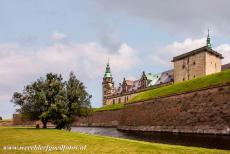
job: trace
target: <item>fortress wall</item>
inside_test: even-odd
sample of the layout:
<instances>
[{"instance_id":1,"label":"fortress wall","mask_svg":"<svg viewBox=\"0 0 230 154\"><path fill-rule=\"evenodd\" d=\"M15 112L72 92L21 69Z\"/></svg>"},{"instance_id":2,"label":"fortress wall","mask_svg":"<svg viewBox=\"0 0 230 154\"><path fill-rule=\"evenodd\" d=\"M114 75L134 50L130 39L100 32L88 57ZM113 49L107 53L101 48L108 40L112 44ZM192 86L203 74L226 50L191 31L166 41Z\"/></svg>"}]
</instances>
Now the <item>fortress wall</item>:
<instances>
[{"instance_id":1,"label":"fortress wall","mask_svg":"<svg viewBox=\"0 0 230 154\"><path fill-rule=\"evenodd\" d=\"M111 111L94 112L91 116L85 117L77 117L74 126L99 126L103 127L112 126L116 127L121 130L134 131L168 132L189 133L221 134L226 134L230 135L230 85L224 85L226 86L211 88L207 89L193 92L189 92L156 99L144 102L140 102L131 104L127 104L124 109Z\"/></svg>"},{"instance_id":2,"label":"fortress wall","mask_svg":"<svg viewBox=\"0 0 230 154\"><path fill-rule=\"evenodd\" d=\"M127 105L123 110L122 115L119 124L118 129L124 130L145 131L168 132L194 133L217 134L230 134L230 85L220 87L193 92L161 98L153 100L146 102L141 102Z\"/></svg>"},{"instance_id":3,"label":"fortress wall","mask_svg":"<svg viewBox=\"0 0 230 154\"><path fill-rule=\"evenodd\" d=\"M119 122L119 121L121 118L121 111L123 110L114 110L110 111L106 111L96 112L89 116L85 117L76 117L75 121L73 125L74 126L91 126L100 127L98 126L105 127L114 127L118 126Z\"/></svg>"}]
</instances>

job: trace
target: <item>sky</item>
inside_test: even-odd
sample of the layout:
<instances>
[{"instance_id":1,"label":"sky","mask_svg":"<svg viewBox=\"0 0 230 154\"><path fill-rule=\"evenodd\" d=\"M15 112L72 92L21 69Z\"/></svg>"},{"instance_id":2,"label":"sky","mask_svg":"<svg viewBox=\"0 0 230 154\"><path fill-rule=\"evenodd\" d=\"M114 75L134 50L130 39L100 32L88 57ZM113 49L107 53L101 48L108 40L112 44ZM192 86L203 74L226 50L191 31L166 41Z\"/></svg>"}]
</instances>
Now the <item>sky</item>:
<instances>
[{"instance_id":1,"label":"sky","mask_svg":"<svg viewBox=\"0 0 230 154\"><path fill-rule=\"evenodd\" d=\"M70 71L74 71L76 75L85 85L88 91L92 96L91 103L93 107L98 107L102 106L102 80L108 58L110 59L110 65L115 84L118 85L124 78L133 80L140 78L142 71L156 73L168 70L173 68L171 61L173 57L205 45L208 29L210 29L210 33L213 49L221 53L225 57L221 64L230 63L230 0L163 0L159 1L155 0L0 0L0 116L11 119L16 107L10 101L14 92L21 92L24 86L32 82L50 72L61 74L67 81Z\"/></svg>"}]
</instances>

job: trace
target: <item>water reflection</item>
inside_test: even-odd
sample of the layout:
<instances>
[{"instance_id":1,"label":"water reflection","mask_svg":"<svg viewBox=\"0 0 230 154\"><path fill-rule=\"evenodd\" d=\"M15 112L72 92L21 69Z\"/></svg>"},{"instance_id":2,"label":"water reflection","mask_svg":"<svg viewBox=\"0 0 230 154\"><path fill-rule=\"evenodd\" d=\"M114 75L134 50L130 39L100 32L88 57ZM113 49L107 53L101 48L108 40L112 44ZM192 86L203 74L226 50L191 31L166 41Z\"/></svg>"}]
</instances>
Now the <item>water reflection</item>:
<instances>
[{"instance_id":1,"label":"water reflection","mask_svg":"<svg viewBox=\"0 0 230 154\"><path fill-rule=\"evenodd\" d=\"M138 140L151 142L181 145L192 146L209 148L218 149L223 149L230 150L230 136L226 136L206 135L202 135L182 134L162 133L152 133L144 132L146 133L134 132L124 132L119 131L115 128L95 127L72 127L71 131L76 132L80 132L89 134L93 134L107 136L123 138Z\"/></svg>"}]
</instances>

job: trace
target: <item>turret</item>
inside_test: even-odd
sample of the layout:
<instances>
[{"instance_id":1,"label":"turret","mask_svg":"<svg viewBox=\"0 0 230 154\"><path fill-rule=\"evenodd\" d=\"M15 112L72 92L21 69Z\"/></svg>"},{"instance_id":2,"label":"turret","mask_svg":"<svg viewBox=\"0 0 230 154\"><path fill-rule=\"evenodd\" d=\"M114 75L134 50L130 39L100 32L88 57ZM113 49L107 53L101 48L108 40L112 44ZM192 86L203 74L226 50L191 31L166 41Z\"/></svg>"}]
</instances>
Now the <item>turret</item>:
<instances>
[{"instance_id":1,"label":"turret","mask_svg":"<svg viewBox=\"0 0 230 154\"><path fill-rule=\"evenodd\" d=\"M103 79L102 86L103 90L102 88L103 98L103 105L106 105L106 98L114 93L114 84L113 79L110 68L109 63L109 61L108 61L105 72Z\"/></svg>"}]
</instances>

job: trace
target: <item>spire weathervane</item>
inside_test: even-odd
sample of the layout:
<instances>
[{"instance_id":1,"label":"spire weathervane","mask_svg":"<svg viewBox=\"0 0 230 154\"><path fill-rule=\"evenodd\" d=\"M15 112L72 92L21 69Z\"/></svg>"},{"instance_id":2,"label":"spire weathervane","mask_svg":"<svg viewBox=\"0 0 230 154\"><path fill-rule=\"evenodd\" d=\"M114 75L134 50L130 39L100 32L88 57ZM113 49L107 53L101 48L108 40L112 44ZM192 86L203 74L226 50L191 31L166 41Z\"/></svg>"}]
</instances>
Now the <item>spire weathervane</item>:
<instances>
[{"instance_id":1,"label":"spire weathervane","mask_svg":"<svg viewBox=\"0 0 230 154\"><path fill-rule=\"evenodd\" d=\"M209 28L208 30L208 34L206 42L206 46L210 49L212 48L211 43L211 39L209 33Z\"/></svg>"},{"instance_id":2,"label":"spire weathervane","mask_svg":"<svg viewBox=\"0 0 230 154\"><path fill-rule=\"evenodd\" d=\"M108 56L108 60L107 65L109 65L109 62L110 58Z\"/></svg>"}]
</instances>

